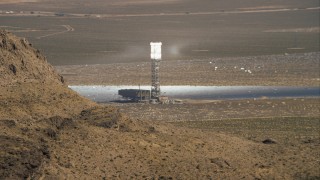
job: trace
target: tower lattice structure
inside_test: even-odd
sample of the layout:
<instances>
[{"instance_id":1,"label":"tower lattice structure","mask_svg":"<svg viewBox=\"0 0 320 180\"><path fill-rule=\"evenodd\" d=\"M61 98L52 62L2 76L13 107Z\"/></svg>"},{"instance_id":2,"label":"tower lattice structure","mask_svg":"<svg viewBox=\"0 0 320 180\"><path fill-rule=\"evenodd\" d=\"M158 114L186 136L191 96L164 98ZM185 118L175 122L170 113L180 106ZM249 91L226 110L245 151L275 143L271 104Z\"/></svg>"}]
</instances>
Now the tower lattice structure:
<instances>
[{"instance_id":1,"label":"tower lattice structure","mask_svg":"<svg viewBox=\"0 0 320 180\"><path fill-rule=\"evenodd\" d=\"M152 79L151 80L152 84L151 85L151 97L154 98L158 98L160 95L160 83L159 74L160 60L152 59L151 68L151 75Z\"/></svg>"}]
</instances>

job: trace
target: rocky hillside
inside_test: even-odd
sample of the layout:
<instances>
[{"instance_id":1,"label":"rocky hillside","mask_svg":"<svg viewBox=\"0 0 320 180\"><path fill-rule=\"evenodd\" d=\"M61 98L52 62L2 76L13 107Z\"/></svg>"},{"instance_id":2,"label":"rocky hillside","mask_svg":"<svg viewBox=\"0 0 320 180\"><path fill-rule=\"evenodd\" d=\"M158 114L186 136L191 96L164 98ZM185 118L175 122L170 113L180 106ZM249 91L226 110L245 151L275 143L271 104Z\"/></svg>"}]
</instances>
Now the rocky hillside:
<instances>
[{"instance_id":1,"label":"rocky hillside","mask_svg":"<svg viewBox=\"0 0 320 180\"><path fill-rule=\"evenodd\" d=\"M21 119L49 117L58 114L66 117L72 115L77 114L82 110L95 105L91 102L79 96L75 93L67 88L63 80L62 76L56 73L52 66L47 63L46 58L25 39L23 38L19 38L10 33L0 29L0 118L16 118Z\"/></svg>"},{"instance_id":2,"label":"rocky hillside","mask_svg":"<svg viewBox=\"0 0 320 180\"><path fill-rule=\"evenodd\" d=\"M3 30L0 30L0 58L1 86L5 86L10 84L19 83L27 83L31 82L46 83L52 83L63 84L63 78L55 72L52 66L47 63L46 59L40 52L40 51L32 47L32 44L28 42L25 38L20 38L16 37L12 34Z\"/></svg>"},{"instance_id":3,"label":"rocky hillside","mask_svg":"<svg viewBox=\"0 0 320 180\"><path fill-rule=\"evenodd\" d=\"M0 67L1 73L0 84L0 179L295 179L319 178L318 165L318 151L315 150L317 145L312 142L302 149L282 146L281 144L264 144L260 142L255 142L219 133L213 133L177 127L170 125L152 121L144 121L123 115L116 108L105 106L99 106L79 96L64 85L61 77L46 62L44 57L25 40L16 37L5 31L0 31Z\"/></svg>"}]
</instances>

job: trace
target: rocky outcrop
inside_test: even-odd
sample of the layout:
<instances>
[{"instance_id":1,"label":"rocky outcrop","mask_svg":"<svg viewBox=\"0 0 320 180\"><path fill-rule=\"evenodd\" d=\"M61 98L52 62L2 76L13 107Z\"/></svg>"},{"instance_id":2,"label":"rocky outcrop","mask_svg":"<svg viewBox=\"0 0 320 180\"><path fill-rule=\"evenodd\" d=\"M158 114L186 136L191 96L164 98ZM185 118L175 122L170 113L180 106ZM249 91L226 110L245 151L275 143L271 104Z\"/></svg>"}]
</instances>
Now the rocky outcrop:
<instances>
[{"instance_id":1,"label":"rocky outcrop","mask_svg":"<svg viewBox=\"0 0 320 180\"><path fill-rule=\"evenodd\" d=\"M23 38L19 38L8 32L4 30L0 30L0 70L1 74L0 78L1 80L0 84L3 86L19 82L19 83L30 82L53 83L62 84L63 80L62 76L55 72L54 68L49 64L47 62L46 58L40 52L40 51L32 47L32 45L27 40Z\"/></svg>"},{"instance_id":2,"label":"rocky outcrop","mask_svg":"<svg viewBox=\"0 0 320 180\"><path fill-rule=\"evenodd\" d=\"M11 33L4 30L0 30L0 119L10 118L19 119L34 119L45 118L57 115L64 116L64 117L76 115L83 110L96 105L93 102L81 97L77 94L69 89L64 83L63 77L59 75L47 61L45 57L24 38L20 38L15 36Z\"/></svg>"}]
</instances>

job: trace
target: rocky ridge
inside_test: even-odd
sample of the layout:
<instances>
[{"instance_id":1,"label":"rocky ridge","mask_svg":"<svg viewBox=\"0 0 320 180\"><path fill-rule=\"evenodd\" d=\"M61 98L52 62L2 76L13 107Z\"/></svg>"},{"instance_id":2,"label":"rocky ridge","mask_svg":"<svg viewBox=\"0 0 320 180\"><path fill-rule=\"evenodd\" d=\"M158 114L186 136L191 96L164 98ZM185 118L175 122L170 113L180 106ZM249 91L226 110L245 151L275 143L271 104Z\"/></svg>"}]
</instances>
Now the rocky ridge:
<instances>
[{"instance_id":1,"label":"rocky ridge","mask_svg":"<svg viewBox=\"0 0 320 180\"><path fill-rule=\"evenodd\" d=\"M89 107L95 106L95 104L79 96L68 88L64 83L63 77L56 73L53 67L47 63L46 58L25 39L23 38L19 38L8 32L1 30L0 33L0 105L0 118L15 118L20 119L49 117L58 114L65 117L79 113L82 110Z\"/></svg>"},{"instance_id":2,"label":"rocky ridge","mask_svg":"<svg viewBox=\"0 0 320 180\"><path fill-rule=\"evenodd\" d=\"M12 34L1 29L0 34L0 56L1 86L4 86L16 83L38 82L41 83L54 83L61 84L64 82L62 76L61 76L55 72L53 67L47 63L46 59L40 52L40 51L32 47L32 44L28 42L25 38L17 38Z\"/></svg>"}]
</instances>

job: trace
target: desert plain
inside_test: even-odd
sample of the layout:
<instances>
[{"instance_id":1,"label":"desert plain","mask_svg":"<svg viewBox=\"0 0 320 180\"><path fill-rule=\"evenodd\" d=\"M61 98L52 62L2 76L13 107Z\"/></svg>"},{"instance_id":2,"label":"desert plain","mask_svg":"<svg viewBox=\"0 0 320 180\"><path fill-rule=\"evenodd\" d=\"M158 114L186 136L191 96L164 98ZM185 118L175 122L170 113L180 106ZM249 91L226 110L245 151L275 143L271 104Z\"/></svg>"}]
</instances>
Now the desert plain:
<instances>
[{"instance_id":1,"label":"desert plain","mask_svg":"<svg viewBox=\"0 0 320 180\"><path fill-rule=\"evenodd\" d=\"M320 97L311 97L271 99L266 97L255 99L213 100L200 100L185 99L183 104L156 105L131 103L116 103L98 104L82 97L68 88L68 85L150 85L149 41L163 41L163 58L160 68L161 85L244 86L288 86L319 87L319 2L314 0L302 2L297 0L285 1L266 1L246 0L239 2L232 0L225 1L163 0L155 2L150 0L122 1L61 1L39 0L35 1L0 1L0 26L1 30L0 57L1 84L0 89L0 151L0 179L319 179Z\"/></svg>"}]
</instances>

